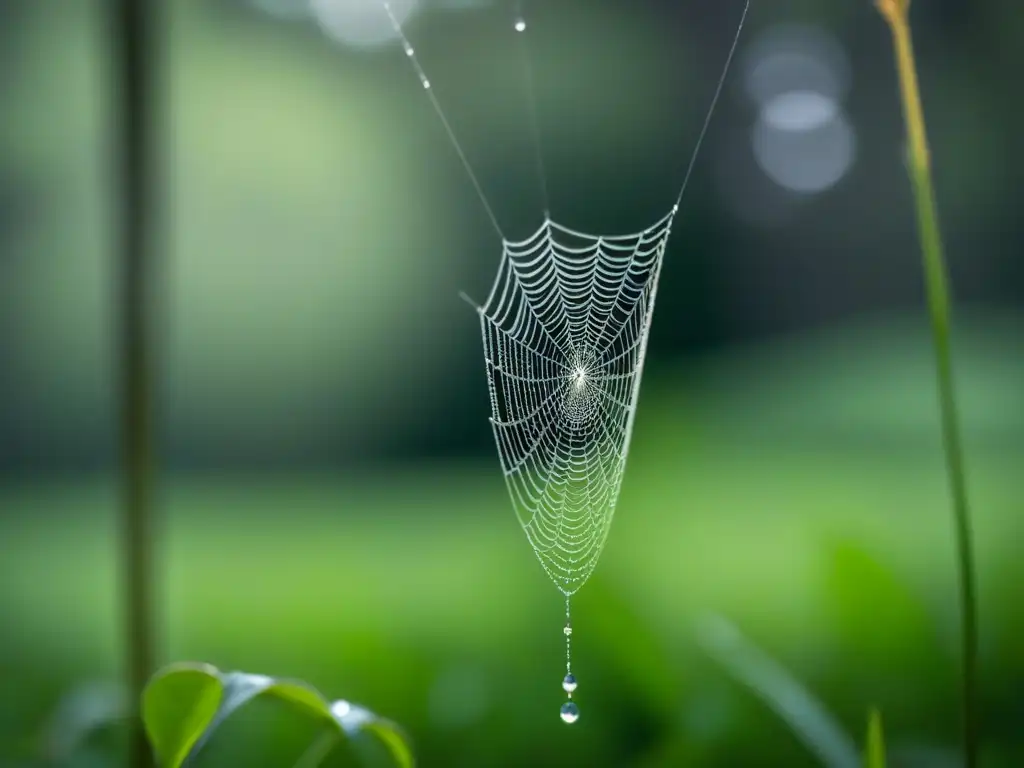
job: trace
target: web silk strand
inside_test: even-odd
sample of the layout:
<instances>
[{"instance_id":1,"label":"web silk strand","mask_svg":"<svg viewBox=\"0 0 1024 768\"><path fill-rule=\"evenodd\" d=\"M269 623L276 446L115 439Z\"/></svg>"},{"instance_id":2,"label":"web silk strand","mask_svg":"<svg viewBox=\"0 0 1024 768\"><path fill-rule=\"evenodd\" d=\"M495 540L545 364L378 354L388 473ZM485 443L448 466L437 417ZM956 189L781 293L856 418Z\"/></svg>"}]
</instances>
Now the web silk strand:
<instances>
[{"instance_id":1,"label":"web silk strand","mask_svg":"<svg viewBox=\"0 0 1024 768\"><path fill-rule=\"evenodd\" d=\"M571 644L572 634L571 611L570 603L571 599L571 595L565 595L565 610L566 620L564 633L566 640L566 675L572 675L571 662ZM568 695L571 699L571 690Z\"/></svg>"},{"instance_id":2,"label":"web silk strand","mask_svg":"<svg viewBox=\"0 0 1024 768\"><path fill-rule=\"evenodd\" d=\"M500 239L504 240L505 236L491 205L445 113L417 56L400 23L394 14L388 2L382 2L383 7L396 34L402 42L403 48L413 67L428 97L433 108L444 128L491 222Z\"/></svg>"},{"instance_id":3,"label":"web silk strand","mask_svg":"<svg viewBox=\"0 0 1024 768\"><path fill-rule=\"evenodd\" d=\"M544 154L538 104L533 67L528 42L525 36L528 32L528 26L523 10L523 0L517 0L516 9L515 28L521 39L520 50L521 58L525 72L527 95L537 168L543 201L545 218L550 218L550 198Z\"/></svg>"},{"instance_id":4,"label":"web silk strand","mask_svg":"<svg viewBox=\"0 0 1024 768\"><path fill-rule=\"evenodd\" d=\"M681 202L691 177L698 156L711 122L735 55L748 14L750 7L750 0L746 0L742 13L721 74L716 86L712 100L687 167L675 204L677 210Z\"/></svg>"}]
</instances>

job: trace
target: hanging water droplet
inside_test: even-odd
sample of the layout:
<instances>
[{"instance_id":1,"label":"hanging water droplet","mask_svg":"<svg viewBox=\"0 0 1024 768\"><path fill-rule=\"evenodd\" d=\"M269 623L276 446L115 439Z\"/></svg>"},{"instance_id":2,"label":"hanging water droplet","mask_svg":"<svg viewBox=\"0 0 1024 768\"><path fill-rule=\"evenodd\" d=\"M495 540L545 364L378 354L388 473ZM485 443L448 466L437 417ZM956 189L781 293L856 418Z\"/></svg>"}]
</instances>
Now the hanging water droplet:
<instances>
[{"instance_id":1,"label":"hanging water droplet","mask_svg":"<svg viewBox=\"0 0 1024 768\"><path fill-rule=\"evenodd\" d=\"M572 628L570 624L568 624L564 627L563 631L566 637L573 635L572 634Z\"/></svg>"},{"instance_id":2,"label":"hanging water droplet","mask_svg":"<svg viewBox=\"0 0 1024 768\"><path fill-rule=\"evenodd\" d=\"M430 89L430 81L424 78L422 81L423 87L425 89Z\"/></svg>"},{"instance_id":3,"label":"hanging water droplet","mask_svg":"<svg viewBox=\"0 0 1024 768\"><path fill-rule=\"evenodd\" d=\"M518 32L523 32L526 28L526 22L522 19L518 19L515 24L515 30Z\"/></svg>"},{"instance_id":4,"label":"hanging water droplet","mask_svg":"<svg viewBox=\"0 0 1024 768\"><path fill-rule=\"evenodd\" d=\"M571 724L577 721L579 717L579 708L574 702L568 701L560 708L560 717L562 721L568 724Z\"/></svg>"},{"instance_id":5,"label":"hanging water droplet","mask_svg":"<svg viewBox=\"0 0 1024 768\"><path fill-rule=\"evenodd\" d=\"M404 47L405 54L409 57L414 57L414 51L413 47L409 44L405 42Z\"/></svg>"},{"instance_id":6,"label":"hanging water droplet","mask_svg":"<svg viewBox=\"0 0 1024 768\"><path fill-rule=\"evenodd\" d=\"M565 691L570 694L576 690L578 684L574 676L570 673L565 676L563 680L562 686Z\"/></svg>"}]
</instances>

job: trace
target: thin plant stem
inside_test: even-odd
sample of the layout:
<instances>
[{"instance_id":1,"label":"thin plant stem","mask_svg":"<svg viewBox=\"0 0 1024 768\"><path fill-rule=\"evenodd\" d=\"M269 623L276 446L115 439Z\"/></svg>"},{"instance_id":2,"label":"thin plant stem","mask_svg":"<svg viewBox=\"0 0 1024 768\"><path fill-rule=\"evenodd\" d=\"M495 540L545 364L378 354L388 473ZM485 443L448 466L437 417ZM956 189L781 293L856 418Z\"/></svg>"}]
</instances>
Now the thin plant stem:
<instances>
[{"instance_id":1,"label":"thin plant stem","mask_svg":"<svg viewBox=\"0 0 1024 768\"><path fill-rule=\"evenodd\" d=\"M909 174L915 202L926 290L935 350L937 380L946 468L952 500L959 573L962 645L963 748L966 768L977 768L979 746L979 721L977 691L977 607L973 545L960 425L953 378L951 344L951 299L936 206L929 150L918 84L909 20L910 0L876 0L877 7L889 25L892 35L907 135Z\"/></svg>"},{"instance_id":2,"label":"thin plant stem","mask_svg":"<svg viewBox=\"0 0 1024 768\"><path fill-rule=\"evenodd\" d=\"M153 451L151 316L152 239L151 224L150 106L153 30L151 0L118 0L112 4L112 47L118 112L116 153L118 160L119 266L118 331L122 498L121 520L125 647L130 715L128 754L130 768L148 768L153 760L139 712L141 696L154 666L152 529Z\"/></svg>"},{"instance_id":3,"label":"thin plant stem","mask_svg":"<svg viewBox=\"0 0 1024 768\"><path fill-rule=\"evenodd\" d=\"M321 733L308 747L292 768L318 768L337 744L339 739L339 732L332 726Z\"/></svg>"}]
</instances>

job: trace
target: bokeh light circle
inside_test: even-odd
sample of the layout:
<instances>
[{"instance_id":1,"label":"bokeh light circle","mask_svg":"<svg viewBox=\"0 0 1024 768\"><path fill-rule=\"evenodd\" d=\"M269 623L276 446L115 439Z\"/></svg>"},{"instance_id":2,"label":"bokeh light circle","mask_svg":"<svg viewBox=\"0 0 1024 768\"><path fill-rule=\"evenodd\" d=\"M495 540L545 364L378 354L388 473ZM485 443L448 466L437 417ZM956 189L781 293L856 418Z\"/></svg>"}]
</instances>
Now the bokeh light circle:
<instances>
[{"instance_id":1,"label":"bokeh light circle","mask_svg":"<svg viewBox=\"0 0 1024 768\"><path fill-rule=\"evenodd\" d=\"M373 47L396 39L398 35L381 0L310 0L310 9L321 27L330 37L346 45L357 47ZM418 0L389 0L390 10L398 23L404 25L418 7Z\"/></svg>"},{"instance_id":2,"label":"bokeh light circle","mask_svg":"<svg viewBox=\"0 0 1024 768\"><path fill-rule=\"evenodd\" d=\"M821 104L807 98L794 98L792 93L776 97L780 103L769 103L761 112L752 132L752 147L758 166L777 184L791 191L806 194L820 193L835 185L846 173L851 166L855 156L855 138L853 130L846 118L837 108L832 110L830 118Z\"/></svg>"}]
</instances>

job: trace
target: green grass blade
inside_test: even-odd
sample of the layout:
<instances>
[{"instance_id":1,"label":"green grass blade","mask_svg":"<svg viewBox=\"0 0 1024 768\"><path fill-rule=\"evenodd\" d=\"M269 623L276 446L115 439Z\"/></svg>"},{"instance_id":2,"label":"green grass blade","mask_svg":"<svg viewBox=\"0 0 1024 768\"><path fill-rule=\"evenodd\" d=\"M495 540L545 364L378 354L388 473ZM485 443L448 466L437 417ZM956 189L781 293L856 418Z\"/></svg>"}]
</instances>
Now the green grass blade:
<instances>
[{"instance_id":1,"label":"green grass blade","mask_svg":"<svg viewBox=\"0 0 1024 768\"><path fill-rule=\"evenodd\" d=\"M317 768L326 758L337 745L340 737L336 730L332 729L324 732L312 743L295 764L292 768Z\"/></svg>"},{"instance_id":2,"label":"green grass blade","mask_svg":"<svg viewBox=\"0 0 1024 768\"><path fill-rule=\"evenodd\" d=\"M699 627L698 638L705 651L716 660L736 679L756 694L786 723L803 743L829 768L859 768L861 762L856 743L835 720L822 703L780 665L744 637L735 626L722 617L714 616L705 619Z\"/></svg>"},{"instance_id":3,"label":"green grass blade","mask_svg":"<svg viewBox=\"0 0 1024 768\"><path fill-rule=\"evenodd\" d=\"M872 709L869 716L865 750L864 768L886 768L886 761L883 730L881 715L877 709Z\"/></svg>"}]
</instances>

